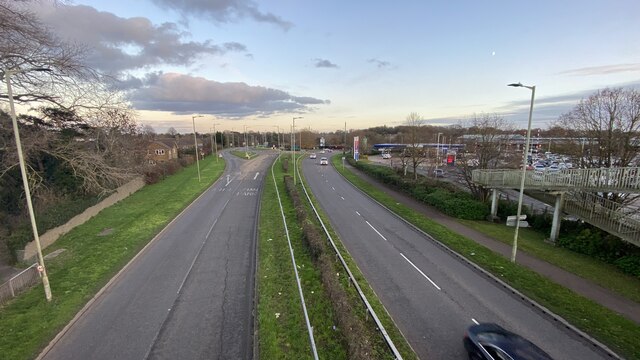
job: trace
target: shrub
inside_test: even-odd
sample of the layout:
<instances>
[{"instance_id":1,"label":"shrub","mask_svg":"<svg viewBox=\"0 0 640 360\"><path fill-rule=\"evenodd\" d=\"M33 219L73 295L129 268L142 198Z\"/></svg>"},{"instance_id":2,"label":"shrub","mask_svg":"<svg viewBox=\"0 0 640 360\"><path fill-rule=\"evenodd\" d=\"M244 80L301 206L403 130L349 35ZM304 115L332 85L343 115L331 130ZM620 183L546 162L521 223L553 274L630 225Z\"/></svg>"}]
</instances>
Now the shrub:
<instances>
[{"instance_id":1,"label":"shrub","mask_svg":"<svg viewBox=\"0 0 640 360\"><path fill-rule=\"evenodd\" d=\"M162 177L161 169L157 167L147 167L143 172L144 177L146 185L154 184L158 182L162 179L163 175Z\"/></svg>"},{"instance_id":2,"label":"shrub","mask_svg":"<svg viewBox=\"0 0 640 360\"><path fill-rule=\"evenodd\" d=\"M630 275L640 278L640 255L635 254L633 255L627 255L620 258L614 261L614 265L624 272Z\"/></svg>"}]
</instances>

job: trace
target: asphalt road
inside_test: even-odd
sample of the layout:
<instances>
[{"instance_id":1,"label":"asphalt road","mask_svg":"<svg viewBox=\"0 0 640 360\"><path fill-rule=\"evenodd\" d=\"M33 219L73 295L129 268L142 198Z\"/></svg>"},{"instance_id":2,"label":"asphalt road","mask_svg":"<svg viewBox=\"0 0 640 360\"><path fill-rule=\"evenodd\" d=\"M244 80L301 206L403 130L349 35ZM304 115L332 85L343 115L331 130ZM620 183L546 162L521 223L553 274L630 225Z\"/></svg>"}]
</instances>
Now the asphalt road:
<instances>
[{"instance_id":1,"label":"asphalt road","mask_svg":"<svg viewBox=\"0 0 640 360\"><path fill-rule=\"evenodd\" d=\"M40 354L45 359L253 359L255 263L256 257L256 228L260 195L264 177L274 157L264 155L248 161L226 154L227 169L222 177L168 226L96 299L68 328L55 344Z\"/></svg>"},{"instance_id":2,"label":"asphalt road","mask_svg":"<svg viewBox=\"0 0 640 360\"><path fill-rule=\"evenodd\" d=\"M302 167L309 186L351 255L398 326L420 358L425 359L461 359L466 358L462 340L466 328L474 322L495 322L531 340L557 359L602 359L608 357L594 349L579 337L487 277L399 219L358 191L339 175L331 165L325 166L318 165L317 160L305 159Z\"/></svg>"}]
</instances>

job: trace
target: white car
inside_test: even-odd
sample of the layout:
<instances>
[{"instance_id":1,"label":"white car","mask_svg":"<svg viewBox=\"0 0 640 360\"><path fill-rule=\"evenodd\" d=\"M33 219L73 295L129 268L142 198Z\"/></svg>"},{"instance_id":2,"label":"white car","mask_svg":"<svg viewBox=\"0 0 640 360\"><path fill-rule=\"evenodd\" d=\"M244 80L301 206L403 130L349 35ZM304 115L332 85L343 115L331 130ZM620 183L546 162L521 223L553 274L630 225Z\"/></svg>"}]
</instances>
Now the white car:
<instances>
[{"instance_id":1,"label":"white car","mask_svg":"<svg viewBox=\"0 0 640 360\"><path fill-rule=\"evenodd\" d=\"M391 154L389 153L384 153L381 155L383 159L389 159L391 158Z\"/></svg>"},{"instance_id":2,"label":"white car","mask_svg":"<svg viewBox=\"0 0 640 360\"><path fill-rule=\"evenodd\" d=\"M328 165L328 159L326 157L322 157L320 160L320 165Z\"/></svg>"},{"instance_id":3,"label":"white car","mask_svg":"<svg viewBox=\"0 0 640 360\"><path fill-rule=\"evenodd\" d=\"M316 159L317 157L317 155L315 153L311 153L309 156L310 159Z\"/></svg>"}]
</instances>

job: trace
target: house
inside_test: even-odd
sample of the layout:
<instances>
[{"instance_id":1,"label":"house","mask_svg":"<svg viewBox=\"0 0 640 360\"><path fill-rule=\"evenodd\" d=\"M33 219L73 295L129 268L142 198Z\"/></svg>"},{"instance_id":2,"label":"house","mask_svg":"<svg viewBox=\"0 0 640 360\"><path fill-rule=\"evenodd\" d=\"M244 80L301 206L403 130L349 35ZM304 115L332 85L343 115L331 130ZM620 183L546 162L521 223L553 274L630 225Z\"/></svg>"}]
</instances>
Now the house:
<instances>
[{"instance_id":1,"label":"house","mask_svg":"<svg viewBox=\"0 0 640 360\"><path fill-rule=\"evenodd\" d=\"M177 145L173 139L157 139L149 143L147 147L147 155L146 157L149 163L153 165L158 163L170 161L178 158L178 149Z\"/></svg>"}]
</instances>

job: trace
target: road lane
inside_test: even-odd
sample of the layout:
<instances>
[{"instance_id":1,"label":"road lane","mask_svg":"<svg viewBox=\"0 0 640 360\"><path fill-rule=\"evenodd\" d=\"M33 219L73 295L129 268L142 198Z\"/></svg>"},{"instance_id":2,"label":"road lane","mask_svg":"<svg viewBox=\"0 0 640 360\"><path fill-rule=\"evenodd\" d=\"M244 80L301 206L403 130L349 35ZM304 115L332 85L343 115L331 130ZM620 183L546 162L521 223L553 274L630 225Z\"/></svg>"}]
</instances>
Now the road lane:
<instances>
[{"instance_id":1,"label":"road lane","mask_svg":"<svg viewBox=\"0 0 640 360\"><path fill-rule=\"evenodd\" d=\"M144 251L96 300L66 331L60 339L41 356L46 359L71 359L220 358L251 359L253 355L253 305L255 262L255 228L260 191L265 173L274 157L265 155L248 161L226 154L227 168L224 175L166 228Z\"/></svg>"},{"instance_id":2,"label":"road lane","mask_svg":"<svg viewBox=\"0 0 640 360\"><path fill-rule=\"evenodd\" d=\"M505 289L492 279L485 276L440 246L395 217L370 199L357 191L329 166L318 166L312 160L304 159L302 168L312 191L329 217L333 226L374 290L414 349L421 358L436 359L465 358L465 353L462 344L462 337L466 328L475 320L481 322L496 322L532 340L558 359L601 359L607 357L595 351L580 338Z\"/></svg>"}]
</instances>

